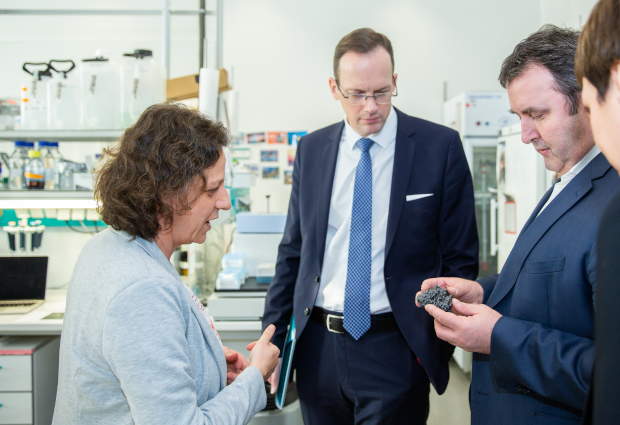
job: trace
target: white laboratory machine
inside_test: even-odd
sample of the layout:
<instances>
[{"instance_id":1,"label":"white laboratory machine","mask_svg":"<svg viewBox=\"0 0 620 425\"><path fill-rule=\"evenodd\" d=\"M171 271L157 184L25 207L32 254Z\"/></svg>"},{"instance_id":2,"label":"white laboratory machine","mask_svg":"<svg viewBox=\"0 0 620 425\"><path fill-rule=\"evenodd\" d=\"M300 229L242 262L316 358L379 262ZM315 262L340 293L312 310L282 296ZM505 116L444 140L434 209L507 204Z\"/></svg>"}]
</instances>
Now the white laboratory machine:
<instances>
[{"instance_id":1,"label":"white laboratory machine","mask_svg":"<svg viewBox=\"0 0 620 425\"><path fill-rule=\"evenodd\" d=\"M497 203L493 203L493 208L497 207L497 221L493 220L491 232L493 237L492 243L492 250L497 253L498 266L500 271L513 247L520 232L538 203L542 197L554 182L555 175L545 168L544 159L534 148L531 144L525 145L521 139L521 126L517 124L500 129L498 141L497 161L499 165L497 169L497 180L498 184Z\"/></svg>"},{"instance_id":2,"label":"white laboratory machine","mask_svg":"<svg viewBox=\"0 0 620 425\"><path fill-rule=\"evenodd\" d=\"M473 180L474 190L476 219L480 244L479 255L479 269L478 278L498 273L497 255L491 249L494 238L491 229L491 224L495 219L491 206L495 205L497 184L496 177L497 139L500 128L519 122L518 117L509 113L510 107L507 93L503 91L466 91L444 102L443 124L454 129L459 132ZM454 358L463 371L471 373L472 354L456 347Z\"/></svg>"}]
</instances>

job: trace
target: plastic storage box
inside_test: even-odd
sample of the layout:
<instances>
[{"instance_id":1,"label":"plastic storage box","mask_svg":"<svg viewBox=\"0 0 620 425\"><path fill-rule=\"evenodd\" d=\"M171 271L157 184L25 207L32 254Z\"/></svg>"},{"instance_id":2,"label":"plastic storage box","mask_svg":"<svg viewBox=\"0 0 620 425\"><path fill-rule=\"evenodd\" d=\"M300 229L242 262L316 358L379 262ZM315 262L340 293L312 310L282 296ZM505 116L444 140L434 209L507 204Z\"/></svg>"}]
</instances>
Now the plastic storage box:
<instances>
[{"instance_id":1,"label":"plastic storage box","mask_svg":"<svg viewBox=\"0 0 620 425\"><path fill-rule=\"evenodd\" d=\"M221 271L220 271L216 280L216 289L221 290L238 290L245 282L245 278L246 272L245 268L227 268Z\"/></svg>"},{"instance_id":2,"label":"plastic storage box","mask_svg":"<svg viewBox=\"0 0 620 425\"><path fill-rule=\"evenodd\" d=\"M245 268L246 264L246 257L247 257L246 253L227 253L222 257L221 263L222 269L233 268Z\"/></svg>"},{"instance_id":3,"label":"plastic storage box","mask_svg":"<svg viewBox=\"0 0 620 425\"><path fill-rule=\"evenodd\" d=\"M264 284L270 284L272 280L275 275L275 263L260 263L257 267L257 273L256 277L257 283Z\"/></svg>"}]
</instances>

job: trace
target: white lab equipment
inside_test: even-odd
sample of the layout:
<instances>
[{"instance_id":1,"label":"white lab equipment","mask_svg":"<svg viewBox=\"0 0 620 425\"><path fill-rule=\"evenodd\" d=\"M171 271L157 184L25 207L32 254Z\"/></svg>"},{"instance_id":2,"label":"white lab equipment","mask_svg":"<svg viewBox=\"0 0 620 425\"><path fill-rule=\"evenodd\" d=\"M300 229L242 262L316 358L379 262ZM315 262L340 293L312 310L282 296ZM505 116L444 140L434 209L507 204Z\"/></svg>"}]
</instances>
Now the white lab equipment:
<instances>
[{"instance_id":1,"label":"white lab equipment","mask_svg":"<svg viewBox=\"0 0 620 425\"><path fill-rule=\"evenodd\" d=\"M497 195L496 190L497 186L496 175L497 139L500 128L518 122L518 117L510 112L510 105L506 91L468 91L459 94L444 103L443 123L459 132L474 184L475 211L480 245L479 254L479 278L498 273L497 257L492 248L492 242L494 238L492 225L495 221L495 210L491 207L496 204ZM472 354L457 347L453 357L464 372L471 372Z\"/></svg>"},{"instance_id":2,"label":"white lab equipment","mask_svg":"<svg viewBox=\"0 0 620 425\"><path fill-rule=\"evenodd\" d=\"M497 161L499 165L497 172L498 189L497 212L497 221L493 223L497 230L497 239L492 241L492 249L497 251L498 264L501 269L512 249L521 230L539 201L554 181L554 173L546 169L543 157L530 145L525 145L521 139L521 128L518 124L501 129L498 141ZM492 235L496 235L493 228Z\"/></svg>"},{"instance_id":3,"label":"white lab equipment","mask_svg":"<svg viewBox=\"0 0 620 425\"><path fill-rule=\"evenodd\" d=\"M81 127L87 129L120 129L120 102L119 81L119 69L117 65L110 57L110 52L97 49L95 58L81 60L82 64L80 68L81 104Z\"/></svg>"},{"instance_id":4,"label":"white lab equipment","mask_svg":"<svg viewBox=\"0 0 620 425\"><path fill-rule=\"evenodd\" d=\"M27 130L46 129L48 123L47 110L48 104L47 100L48 90L47 86L52 77L51 70L48 63L27 63L23 64L22 69L31 76L28 82L21 87L21 103L20 108L22 129Z\"/></svg>"},{"instance_id":5,"label":"white lab equipment","mask_svg":"<svg viewBox=\"0 0 620 425\"><path fill-rule=\"evenodd\" d=\"M75 69L75 63L71 60L52 60L49 62L51 70L55 71L51 80L47 86L47 124L49 129L80 129L80 117L79 113L81 100L79 74Z\"/></svg>"},{"instance_id":6,"label":"white lab equipment","mask_svg":"<svg viewBox=\"0 0 620 425\"><path fill-rule=\"evenodd\" d=\"M496 161L497 139L500 128L517 123L519 118L514 114L510 114L510 106L507 91L467 91L456 96L444 103L444 124L458 131L461 137L465 153L473 178L477 225L479 234L480 248L479 260L480 264L478 277L484 277L498 272L497 259L491 252L490 241L491 201L496 199Z\"/></svg>"},{"instance_id":7,"label":"white lab equipment","mask_svg":"<svg viewBox=\"0 0 620 425\"><path fill-rule=\"evenodd\" d=\"M166 87L165 71L153 58L152 50L146 50L138 49L131 53L124 53L121 65L120 77L121 97L121 124L123 128L127 127L137 119L147 107L153 104L165 101L166 97L165 91Z\"/></svg>"},{"instance_id":8,"label":"white lab equipment","mask_svg":"<svg viewBox=\"0 0 620 425\"><path fill-rule=\"evenodd\" d=\"M286 223L287 213L263 213L241 212L236 215L237 229L237 233L283 233Z\"/></svg>"}]
</instances>

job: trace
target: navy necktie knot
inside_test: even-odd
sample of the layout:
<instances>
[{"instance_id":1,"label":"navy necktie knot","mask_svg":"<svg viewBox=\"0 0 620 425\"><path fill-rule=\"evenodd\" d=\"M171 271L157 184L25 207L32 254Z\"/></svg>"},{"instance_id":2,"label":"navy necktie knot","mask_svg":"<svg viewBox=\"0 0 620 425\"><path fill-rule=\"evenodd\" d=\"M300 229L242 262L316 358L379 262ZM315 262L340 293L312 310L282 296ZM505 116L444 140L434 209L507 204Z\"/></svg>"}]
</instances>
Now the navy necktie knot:
<instances>
[{"instance_id":1,"label":"navy necktie knot","mask_svg":"<svg viewBox=\"0 0 620 425\"><path fill-rule=\"evenodd\" d=\"M362 152L363 153L367 153L373 145L374 141L370 139L366 138L360 138L356 143Z\"/></svg>"}]
</instances>

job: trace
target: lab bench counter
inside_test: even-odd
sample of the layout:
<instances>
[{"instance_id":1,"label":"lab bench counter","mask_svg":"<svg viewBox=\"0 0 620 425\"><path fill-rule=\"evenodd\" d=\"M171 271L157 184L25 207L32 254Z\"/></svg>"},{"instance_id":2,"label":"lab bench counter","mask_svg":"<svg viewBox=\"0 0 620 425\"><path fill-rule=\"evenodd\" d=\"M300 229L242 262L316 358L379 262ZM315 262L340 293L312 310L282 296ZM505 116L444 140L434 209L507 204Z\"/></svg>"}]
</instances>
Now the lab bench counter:
<instances>
[{"instance_id":1,"label":"lab bench counter","mask_svg":"<svg viewBox=\"0 0 620 425\"><path fill-rule=\"evenodd\" d=\"M44 304L29 313L12 315L8 314L0 314L0 335L60 335L63 322L60 314L64 314L66 302L67 288L60 288L58 289L47 289L46 296Z\"/></svg>"},{"instance_id":2,"label":"lab bench counter","mask_svg":"<svg viewBox=\"0 0 620 425\"><path fill-rule=\"evenodd\" d=\"M0 335L60 335L62 328L63 321L61 315L65 312L67 288L60 288L46 290L46 299L43 305L28 313L11 315L5 314L0 314ZM217 332L261 332L261 321L215 321Z\"/></svg>"}]
</instances>

